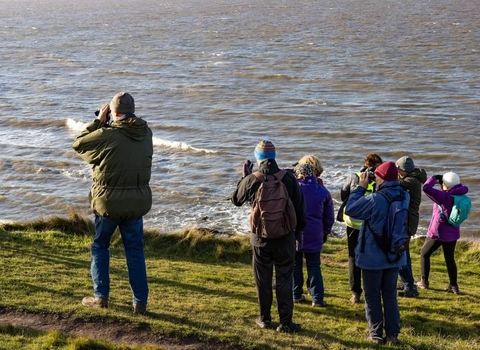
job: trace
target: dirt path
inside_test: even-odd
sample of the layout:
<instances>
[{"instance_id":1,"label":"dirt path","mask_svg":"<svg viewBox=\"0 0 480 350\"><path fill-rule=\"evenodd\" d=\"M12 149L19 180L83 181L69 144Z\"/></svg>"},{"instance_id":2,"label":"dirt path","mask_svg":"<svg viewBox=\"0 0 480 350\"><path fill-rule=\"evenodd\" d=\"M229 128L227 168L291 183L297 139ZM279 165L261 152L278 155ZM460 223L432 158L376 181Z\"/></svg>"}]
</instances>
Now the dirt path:
<instances>
[{"instance_id":1,"label":"dirt path","mask_svg":"<svg viewBox=\"0 0 480 350\"><path fill-rule=\"evenodd\" d=\"M217 349L240 350L241 347L220 344L202 343L195 339L185 339L179 340L157 335L151 331L149 325L145 323L139 324L103 322L99 319L100 324L92 320L86 320L82 318L73 316L69 317L65 317L57 315L9 311L4 308L0 307L0 326L5 326L9 325L21 328L46 332L51 331L56 331L73 336L84 337L96 340L102 339L110 342L114 344L135 345L139 346L144 345L153 345L170 350L186 350Z\"/></svg>"}]
</instances>

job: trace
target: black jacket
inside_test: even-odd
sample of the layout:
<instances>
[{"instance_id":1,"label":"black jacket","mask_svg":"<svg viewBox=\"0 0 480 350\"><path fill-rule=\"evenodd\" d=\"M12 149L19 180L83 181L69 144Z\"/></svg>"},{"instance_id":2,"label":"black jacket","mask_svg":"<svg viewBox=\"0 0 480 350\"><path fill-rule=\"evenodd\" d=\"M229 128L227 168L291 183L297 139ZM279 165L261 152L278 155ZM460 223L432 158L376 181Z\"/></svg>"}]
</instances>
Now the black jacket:
<instances>
[{"instance_id":1,"label":"black jacket","mask_svg":"<svg viewBox=\"0 0 480 350\"><path fill-rule=\"evenodd\" d=\"M296 231L300 231L304 229L306 224L306 217L305 204L303 194L294 175L290 172L287 171L282 180L288 192L296 213L297 223ZM252 173L239 181L236 189L231 198L233 204L237 206L241 206L246 202L252 204L260 184L260 182ZM261 172L265 174L274 174L281 170L274 159L268 159L261 162L259 167ZM260 238L256 235L252 233L251 240L252 245L257 246L264 246L266 240ZM284 239L279 239L275 241L280 241Z\"/></svg>"}]
</instances>

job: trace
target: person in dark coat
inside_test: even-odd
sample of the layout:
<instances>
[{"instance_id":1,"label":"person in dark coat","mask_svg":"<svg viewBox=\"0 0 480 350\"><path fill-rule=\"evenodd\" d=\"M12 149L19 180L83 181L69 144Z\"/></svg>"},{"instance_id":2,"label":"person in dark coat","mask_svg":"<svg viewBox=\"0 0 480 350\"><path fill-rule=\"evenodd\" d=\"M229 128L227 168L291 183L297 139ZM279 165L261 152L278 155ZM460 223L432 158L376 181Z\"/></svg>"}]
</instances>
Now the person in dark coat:
<instances>
[{"instance_id":1,"label":"person in dark coat","mask_svg":"<svg viewBox=\"0 0 480 350\"><path fill-rule=\"evenodd\" d=\"M427 180L427 175L424 169L420 169L416 167L412 158L408 156L405 156L398 159L396 163L399 175L399 182L402 187L408 191L410 195L408 223L408 230L407 232L410 238L416 234L419 222L419 210L421 202L422 190L422 184ZM406 265L400 269L399 274L402 281L398 288L400 290L398 295L404 297L416 297L419 295L413 275L409 247L407 244L406 257Z\"/></svg>"},{"instance_id":2,"label":"person in dark coat","mask_svg":"<svg viewBox=\"0 0 480 350\"><path fill-rule=\"evenodd\" d=\"M277 328L277 332L293 333L301 330L300 325L292 321L293 315L293 307L292 282L295 257L296 240L301 241L301 235L305 225L305 208L304 197L295 177L292 172L287 172L281 180L287 189L289 197L295 210L297 227L283 237L276 239L265 239L252 232L250 239L253 249L253 266L258 298L260 315L256 319L257 325L261 328L270 328L272 324L271 309L273 298L272 284L273 274L273 268L275 268L275 285L280 323ZM244 177L238 182L237 187L231 198L233 204L240 207L246 202L253 203L261 182L252 172L253 165L248 160L244 166L243 173ZM280 171L275 159L276 151L272 142L268 140L262 140L256 147L254 153L260 171L267 179Z\"/></svg>"}]
</instances>

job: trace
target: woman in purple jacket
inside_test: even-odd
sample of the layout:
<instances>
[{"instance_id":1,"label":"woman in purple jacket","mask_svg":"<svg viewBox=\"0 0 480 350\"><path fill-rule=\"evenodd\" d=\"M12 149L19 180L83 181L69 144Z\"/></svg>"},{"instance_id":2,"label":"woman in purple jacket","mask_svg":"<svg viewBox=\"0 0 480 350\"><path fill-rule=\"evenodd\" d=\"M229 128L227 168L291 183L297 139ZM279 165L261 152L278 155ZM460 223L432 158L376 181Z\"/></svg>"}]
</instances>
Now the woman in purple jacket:
<instances>
[{"instance_id":1,"label":"woman in purple jacket","mask_svg":"<svg viewBox=\"0 0 480 350\"><path fill-rule=\"evenodd\" d=\"M324 301L324 285L321 270L320 254L322 247L331 231L334 221L334 211L332 199L329 192L325 187L318 183L314 168L309 164L299 164L295 166L294 171L304 196L306 208L306 226L303 232L302 244L297 247L293 277L293 297L295 302L305 302L306 298L303 294L303 286L304 282L303 271L303 258L305 255L307 274L307 287L312 299L312 307L324 307L328 304Z\"/></svg>"},{"instance_id":2,"label":"woman in purple jacket","mask_svg":"<svg viewBox=\"0 0 480 350\"><path fill-rule=\"evenodd\" d=\"M450 283L444 290L459 295L459 290L457 282L457 268L454 256L456 243L460 236L460 230L459 226L454 226L448 223L448 218L452 209L454 202L452 195L462 195L468 193L468 188L462 185L459 176L455 173L449 172L442 175L431 176L425 183L423 187L424 193L434 202L431 221L427 233L427 237L421 250L421 281L417 282L417 286L423 289L429 288L430 258L433 253L442 246ZM441 185L441 189L433 188L437 183Z\"/></svg>"}]
</instances>

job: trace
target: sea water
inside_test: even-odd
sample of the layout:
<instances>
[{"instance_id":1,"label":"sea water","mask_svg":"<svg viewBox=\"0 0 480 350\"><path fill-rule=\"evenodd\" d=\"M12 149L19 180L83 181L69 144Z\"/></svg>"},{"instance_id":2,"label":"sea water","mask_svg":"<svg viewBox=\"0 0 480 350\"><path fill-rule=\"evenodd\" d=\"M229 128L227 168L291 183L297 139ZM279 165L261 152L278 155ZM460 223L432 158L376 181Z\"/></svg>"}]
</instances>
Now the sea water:
<instances>
[{"instance_id":1,"label":"sea water","mask_svg":"<svg viewBox=\"0 0 480 350\"><path fill-rule=\"evenodd\" d=\"M136 100L136 114L147 121L154 134L154 153L152 173L153 208L145 218L145 226L165 232L188 227L204 227L226 233L247 234L249 206L233 207L229 198L241 176L242 163L247 159L254 160L253 149L261 139L270 139L276 146L279 166L289 167L306 153L319 156L325 169L323 178L338 210L340 189L350 173L359 170L367 153L378 153L386 161L408 155L431 176L454 170L469 189L473 204L472 214L462 226L462 237L479 238L480 177L478 173L480 138L480 14L477 1L433 1L335 0L300 1L256 0L139 0L124 2L105 0L64 0L0 1L0 221L26 221L69 215L70 211L89 214L88 192L91 182L91 168L78 157L71 147L75 137L94 117L94 111L120 91L129 91ZM420 212L420 234L426 233L433 204L424 194ZM339 235L346 231L340 222L333 229Z\"/></svg>"}]
</instances>

